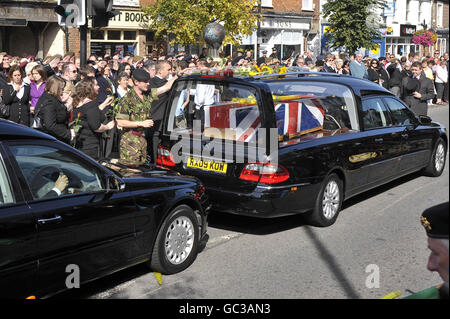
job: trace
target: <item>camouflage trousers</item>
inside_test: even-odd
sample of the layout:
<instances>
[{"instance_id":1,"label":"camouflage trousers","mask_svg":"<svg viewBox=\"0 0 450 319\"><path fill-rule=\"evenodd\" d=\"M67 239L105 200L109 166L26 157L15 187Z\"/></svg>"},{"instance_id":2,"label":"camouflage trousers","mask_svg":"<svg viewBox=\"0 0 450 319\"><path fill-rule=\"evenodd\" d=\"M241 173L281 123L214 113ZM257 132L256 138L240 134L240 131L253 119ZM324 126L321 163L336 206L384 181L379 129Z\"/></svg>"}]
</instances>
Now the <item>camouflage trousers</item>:
<instances>
[{"instance_id":1,"label":"camouflage trousers","mask_svg":"<svg viewBox=\"0 0 450 319\"><path fill-rule=\"evenodd\" d=\"M126 132L121 136L120 147L120 158L119 163L126 166L135 167L142 165L146 162L147 152L147 139L143 136L138 136L134 135L130 132Z\"/></svg>"}]
</instances>

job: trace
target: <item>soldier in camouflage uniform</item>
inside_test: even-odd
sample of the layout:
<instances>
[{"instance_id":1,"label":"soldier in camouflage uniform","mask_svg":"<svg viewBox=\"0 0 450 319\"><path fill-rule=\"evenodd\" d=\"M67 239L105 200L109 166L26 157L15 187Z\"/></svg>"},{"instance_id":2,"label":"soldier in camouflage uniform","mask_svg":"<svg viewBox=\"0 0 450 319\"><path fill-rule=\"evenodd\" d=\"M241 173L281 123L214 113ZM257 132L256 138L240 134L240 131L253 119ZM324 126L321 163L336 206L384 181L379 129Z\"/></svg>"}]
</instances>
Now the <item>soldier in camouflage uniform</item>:
<instances>
[{"instance_id":1,"label":"soldier in camouflage uniform","mask_svg":"<svg viewBox=\"0 0 450 319\"><path fill-rule=\"evenodd\" d=\"M137 167L146 163L147 149L147 141L145 135L145 128L153 127L154 123L151 117L151 102L157 99L157 89L152 89L151 94L145 95L144 92L148 91L148 86L150 79L149 74L142 69L136 69L132 75L134 86L122 99L118 105L119 113L116 117L118 126L122 127L124 132L120 142L120 156L119 163L131 167Z\"/></svg>"}]
</instances>

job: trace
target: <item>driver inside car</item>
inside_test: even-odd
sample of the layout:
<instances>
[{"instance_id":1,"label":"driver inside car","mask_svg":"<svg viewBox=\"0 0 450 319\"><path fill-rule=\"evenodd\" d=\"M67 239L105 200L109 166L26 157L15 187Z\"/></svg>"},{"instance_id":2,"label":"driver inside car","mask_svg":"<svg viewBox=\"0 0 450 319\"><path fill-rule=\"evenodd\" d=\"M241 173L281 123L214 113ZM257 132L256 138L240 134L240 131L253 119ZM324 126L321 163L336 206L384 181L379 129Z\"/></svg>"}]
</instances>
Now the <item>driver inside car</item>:
<instances>
[{"instance_id":1,"label":"driver inside car","mask_svg":"<svg viewBox=\"0 0 450 319\"><path fill-rule=\"evenodd\" d=\"M58 178L55 182L54 186L51 191L50 191L42 197L51 197L60 196L64 191L67 187L69 183L69 180L67 176L63 174L60 174Z\"/></svg>"}]
</instances>

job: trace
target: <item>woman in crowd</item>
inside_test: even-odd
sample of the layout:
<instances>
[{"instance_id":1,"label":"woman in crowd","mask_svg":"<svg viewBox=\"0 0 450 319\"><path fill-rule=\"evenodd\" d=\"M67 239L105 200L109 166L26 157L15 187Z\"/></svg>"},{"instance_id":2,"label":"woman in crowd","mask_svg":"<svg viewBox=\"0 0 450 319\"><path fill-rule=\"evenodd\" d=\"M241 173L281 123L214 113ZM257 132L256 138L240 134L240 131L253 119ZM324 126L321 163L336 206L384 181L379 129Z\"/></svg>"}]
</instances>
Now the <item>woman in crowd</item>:
<instances>
[{"instance_id":1,"label":"woman in crowd","mask_svg":"<svg viewBox=\"0 0 450 319\"><path fill-rule=\"evenodd\" d=\"M440 61L440 63L436 68L436 72L435 83L437 94L437 99L436 104L443 105L448 104L442 101L445 85L447 83L448 79L448 74L447 65L445 60L442 61Z\"/></svg>"},{"instance_id":2,"label":"woman in crowd","mask_svg":"<svg viewBox=\"0 0 450 319\"><path fill-rule=\"evenodd\" d=\"M343 63L342 70L342 74L346 75L350 75L350 61L346 60Z\"/></svg>"},{"instance_id":3,"label":"woman in crowd","mask_svg":"<svg viewBox=\"0 0 450 319\"><path fill-rule=\"evenodd\" d=\"M39 64L32 68L31 73L33 81L31 82L30 87L31 104L30 111L33 115L34 114L34 110L37 103L39 99L43 93L44 92L47 78L47 73L44 68L43 66Z\"/></svg>"},{"instance_id":4,"label":"woman in crowd","mask_svg":"<svg viewBox=\"0 0 450 319\"><path fill-rule=\"evenodd\" d=\"M99 87L96 80L92 78L88 78L81 81L77 84L75 96L73 100L74 110L74 119L73 123L81 125L81 127L77 133L76 142L75 144L76 148L95 159L103 157L101 138L103 132L110 130L115 126L115 120L111 121L106 124L102 124L104 120L101 108L105 105L98 105L97 98Z\"/></svg>"},{"instance_id":5,"label":"woman in crowd","mask_svg":"<svg viewBox=\"0 0 450 319\"><path fill-rule=\"evenodd\" d=\"M422 67L424 74L425 72L426 77L430 79L432 82L434 79L433 70L429 67L428 63L428 59L427 58L423 58L421 62L422 63Z\"/></svg>"},{"instance_id":6,"label":"woman in crowd","mask_svg":"<svg viewBox=\"0 0 450 319\"><path fill-rule=\"evenodd\" d=\"M110 64L105 64L105 66L101 69L100 74L97 78L96 77L99 88L98 94L97 96L97 100L99 104L104 102L107 98L109 96L113 96L116 92L115 87L112 80L111 79L111 69L112 65Z\"/></svg>"},{"instance_id":7,"label":"woman in crowd","mask_svg":"<svg viewBox=\"0 0 450 319\"><path fill-rule=\"evenodd\" d=\"M59 140L64 142L70 144L76 134L71 130L68 127L69 117L69 113L65 104L69 98L69 94L64 94L64 89L67 82L58 76L51 76L47 81L44 92L41 96L35 108L35 117L39 118L41 126L41 130L48 134L53 136Z\"/></svg>"},{"instance_id":8,"label":"woman in crowd","mask_svg":"<svg viewBox=\"0 0 450 319\"><path fill-rule=\"evenodd\" d=\"M378 84L382 81L380 77L379 70L379 61L376 59L372 59L370 62L370 67L368 70L368 72L369 80Z\"/></svg>"},{"instance_id":9,"label":"woman in crowd","mask_svg":"<svg viewBox=\"0 0 450 319\"><path fill-rule=\"evenodd\" d=\"M7 88L7 92L3 92L3 103L9 106L9 117L8 119L14 122L28 126L30 126L30 86L23 82L24 73L19 65L12 65L9 71L7 80L9 84Z\"/></svg>"},{"instance_id":10,"label":"woman in crowd","mask_svg":"<svg viewBox=\"0 0 450 319\"><path fill-rule=\"evenodd\" d=\"M130 79L129 75L125 72L121 72L117 77L117 90L116 88L117 95L120 99L121 98L127 93L129 89L128 87L128 83Z\"/></svg>"},{"instance_id":11,"label":"woman in crowd","mask_svg":"<svg viewBox=\"0 0 450 319\"><path fill-rule=\"evenodd\" d=\"M335 60L335 63L336 73L340 74L344 74L343 71L343 63L344 63L342 59L339 58Z\"/></svg>"},{"instance_id":12,"label":"woman in crowd","mask_svg":"<svg viewBox=\"0 0 450 319\"><path fill-rule=\"evenodd\" d=\"M128 75L130 79L129 78L128 86L131 87L133 86L133 83L131 77L131 65L125 62L125 63L120 64L117 74L121 74L122 72L126 72Z\"/></svg>"},{"instance_id":13,"label":"woman in crowd","mask_svg":"<svg viewBox=\"0 0 450 319\"><path fill-rule=\"evenodd\" d=\"M391 58L391 62L388 67L387 70L388 71L390 80L389 81L389 88L390 92L394 94L398 97L400 98L401 94L401 90L402 76L400 69L399 62L396 58Z\"/></svg>"}]
</instances>

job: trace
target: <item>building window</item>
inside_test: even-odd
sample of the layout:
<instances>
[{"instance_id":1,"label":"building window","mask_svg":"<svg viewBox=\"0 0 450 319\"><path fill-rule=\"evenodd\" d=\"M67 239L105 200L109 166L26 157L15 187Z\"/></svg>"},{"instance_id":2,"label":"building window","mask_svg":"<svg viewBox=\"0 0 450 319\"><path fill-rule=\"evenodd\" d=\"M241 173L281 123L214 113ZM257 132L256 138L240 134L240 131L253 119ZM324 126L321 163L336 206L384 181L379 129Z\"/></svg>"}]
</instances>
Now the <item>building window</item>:
<instances>
[{"instance_id":1,"label":"building window","mask_svg":"<svg viewBox=\"0 0 450 319\"><path fill-rule=\"evenodd\" d=\"M313 5L313 0L302 0L302 10L305 11L312 11L314 10Z\"/></svg>"},{"instance_id":2,"label":"building window","mask_svg":"<svg viewBox=\"0 0 450 319\"><path fill-rule=\"evenodd\" d=\"M261 0L261 7L264 7L273 8L272 0Z\"/></svg>"},{"instance_id":3,"label":"building window","mask_svg":"<svg viewBox=\"0 0 450 319\"><path fill-rule=\"evenodd\" d=\"M92 29L90 35L91 33L91 39L100 40L104 40L105 36L104 31L102 30L98 30Z\"/></svg>"},{"instance_id":4,"label":"building window","mask_svg":"<svg viewBox=\"0 0 450 319\"><path fill-rule=\"evenodd\" d=\"M117 30L108 30L108 40L120 40L121 38L121 31Z\"/></svg>"},{"instance_id":5,"label":"building window","mask_svg":"<svg viewBox=\"0 0 450 319\"><path fill-rule=\"evenodd\" d=\"M436 19L436 23L438 28L442 28L443 26L443 3L438 3L437 6Z\"/></svg>"},{"instance_id":6,"label":"building window","mask_svg":"<svg viewBox=\"0 0 450 319\"><path fill-rule=\"evenodd\" d=\"M124 40L136 40L136 31L124 31Z\"/></svg>"},{"instance_id":7,"label":"building window","mask_svg":"<svg viewBox=\"0 0 450 319\"><path fill-rule=\"evenodd\" d=\"M146 42L153 42L154 40L154 36L155 36L154 32L147 32L146 35Z\"/></svg>"}]
</instances>

